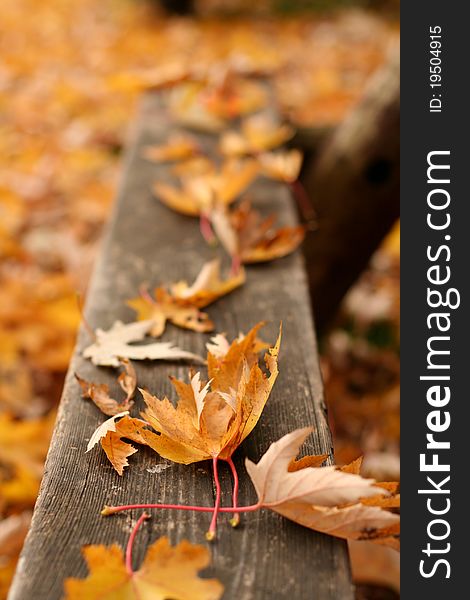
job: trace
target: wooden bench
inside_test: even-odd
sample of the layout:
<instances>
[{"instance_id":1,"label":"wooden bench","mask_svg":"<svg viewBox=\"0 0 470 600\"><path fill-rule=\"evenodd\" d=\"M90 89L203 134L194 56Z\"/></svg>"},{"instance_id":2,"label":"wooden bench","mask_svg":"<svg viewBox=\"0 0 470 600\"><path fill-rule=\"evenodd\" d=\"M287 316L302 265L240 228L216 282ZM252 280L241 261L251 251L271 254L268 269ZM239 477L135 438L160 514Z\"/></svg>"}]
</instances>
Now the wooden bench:
<instances>
[{"instance_id":1,"label":"wooden bench","mask_svg":"<svg viewBox=\"0 0 470 600\"><path fill-rule=\"evenodd\" d=\"M210 463L200 463L189 466L174 464L157 474L154 468L162 460L154 453L142 447L130 460L131 466L119 477L100 449L84 454L90 434L104 419L93 404L81 398L74 371L88 379L109 384L116 392L115 371L95 367L80 354L91 339L82 327L66 381L57 422L32 523L8 600L55 600L62 597L65 577L84 577L88 573L80 551L81 545L118 543L124 548L137 511L104 518L99 515L102 506L140 502L157 502L213 505L215 493ZM117 318L129 323L135 317L125 303L145 280L153 284L194 278L203 262L215 254L202 240L196 220L175 214L151 196L151 183L157 178L168 179L168 167L151 165L140 156L144 145L166 141L169 132L157 95L145 96L128 153L121 188L89 291L85 314L92 327L108 328ZM267 340L274 340L282 319L284 328L280 359L280 375L257 427L234 456L241 475L240 505L255 501L255 492L243 468L245 456L257 462L271 443L293 429L311 424L316 427L308 449L318 454L332 452L303 258L298 251L285 259L247 269L247 284L208 308L217 330L226 332L231 339L263 319L269 322L262 335ZM212 565L205 573L219 578L225 586L225 599L238 600L351 600L353 596L346 542L300 527L270 511L243 516L239 529L233 531L225 518L220 518L217 541L211 545ZM183 539L202 544L211 516L179 511L157 512L139 536L134 553L136 563L140 563L150 542L166 534L174 544ZM263 179L254 183L252 195L255 206L265 212L276 211L282 224L296 223L295 205L286 187ZM159 362L136 364L139 385L161 396L175 397L167 376L187 377L188 364ZM209 336L169 327L162 338L192 352L202 353ZM221 468L222 504L230 505L231 477L224 463ZM200 136L206 148L216 143L210 136Z\"/></svg>"}]
</instances>

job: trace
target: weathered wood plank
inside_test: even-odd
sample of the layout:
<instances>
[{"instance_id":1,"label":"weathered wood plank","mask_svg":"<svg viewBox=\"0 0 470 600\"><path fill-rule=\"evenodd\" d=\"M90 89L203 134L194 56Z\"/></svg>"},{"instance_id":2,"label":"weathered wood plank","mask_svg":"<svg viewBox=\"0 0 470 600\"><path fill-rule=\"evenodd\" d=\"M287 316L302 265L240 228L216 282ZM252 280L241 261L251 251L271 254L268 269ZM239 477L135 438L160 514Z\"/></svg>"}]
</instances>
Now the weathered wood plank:
<instances>
[{"instance_id":1,"label":"weathered wood plank","mask_svg":"<svg viewBox=\"0 0 470 600\"><path fill-rule=\"evenodd\" d=\"M215 499L210 464L202 463L190 466L171 465L156 475L152 468L164 462L145 448L130 458L131 465L121 478L114 472L100 448L85 455L86 442L103 417L92 404L81 399L73 374L74 370L89 379L107 383L116 391L115 372L94 367L79 355L90 339L82 328L67 379L33 521L10 594L10 600L54 600L61 597L64 577L86 575L86 568L79 551L83 544L116 542L124 546L137 513L102 518L99 513L102 505L135 502L164 502L211 505ZM141 159L142 146L166 139L168 132L156 97L146 97L140 113L135 142L131 147L117 204L91 284L85 313L91 325L107 328L118 318L129 322L134 316L124 303L144 280L152 284L196 276L201 264L215 253L200 238L197 221L173 213L153 198L149 189L155 177L168 178L166 167L157 167ZM262 336L274 341L281 319L285 325L280 362L280 375L258 426L235 455L241 474L240 504L251 503L256 497L242 466L246 455L256 462L271 442L297 427L312 423L316 427L308 451L331 452L331 439L327 423L303 260L300 253L264 266L249 268L247 284L208 309L218 329L232 337L261 320L269 321ZM206 573L219 577L227 589L224 598L235 600L294 598L298 600L350 600L352 595L346 546L342 541L306 530L275 514L264 511L243 516L240 528L232 531L227 517L220 517L218 541L212 545L213 567ZM137 540L135 560L142 560L147 544L162 535L168 535L174 544L184 538L201 544L211 516L184 512L156 512ZM295 223L295 210L286 188L261 180L251 188L255 206L279 212L282 224ZM167 378L170 373L185 378L188 369L184 364L136 364L139 384L157 394L175 396ZM169 326L162 340L172 340L183 348L202 353L209 336L185 331ZM228 472L222 464L223 503L229 505L231 482Z\"/></svg>"}]
</instances>

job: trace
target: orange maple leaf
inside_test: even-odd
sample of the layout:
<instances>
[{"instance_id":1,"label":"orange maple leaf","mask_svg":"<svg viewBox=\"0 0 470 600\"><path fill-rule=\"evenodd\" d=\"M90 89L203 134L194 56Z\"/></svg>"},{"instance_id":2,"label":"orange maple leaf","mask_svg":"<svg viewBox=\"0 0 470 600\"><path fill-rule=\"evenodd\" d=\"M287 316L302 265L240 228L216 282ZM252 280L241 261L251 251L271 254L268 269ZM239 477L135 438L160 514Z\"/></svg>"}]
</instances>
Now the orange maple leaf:
<instances>
[{"instance_id":1,"label":"orange maple leaf","mask_svg":"<svg viewBox=\"0 0 470 600\"><path fill-rule=\"evenodd\" d=\"M200 377L193 376L190 383L171 379L180 399L176 407L166 398L162 400L141 389L147 408L141 415L160 435L144 430L143 435L149 445L162 456L175 462L187 464L207 459L229 459L235 450L254 428L260 417L278 374L277 362L281 338L280 333L275 345L266 352L265 360L269 375L265 375L258 364L257 352L259 348L257 333L262 324L258 324L245 336L232 342L225 354L216 356L209 351L207 359L210 382L201 386Z\"/></svg>"},{"instance_id":2,"label":"orange maple leaf","mask_svg":"<svg viewBox=\"0 0 470 600\"><path fill-rule=\"evenodd\" d=\"M156 287L153 299L148 293L144 293L139 297L129 300L127 304L136 311L138 320L152 320L154 323L150 330L151 336L158 337L163 334L167 321L183 328L201 332L213 331L214 325L208 315L199 309L207 306L242 285L245 281L245 274L242 269L235 275L223 280L220 276L220 261L216 259L204 264L194 283L190 286L183 280L170 286L168 290L163 287Z\"/></svg>"}]
</instances>

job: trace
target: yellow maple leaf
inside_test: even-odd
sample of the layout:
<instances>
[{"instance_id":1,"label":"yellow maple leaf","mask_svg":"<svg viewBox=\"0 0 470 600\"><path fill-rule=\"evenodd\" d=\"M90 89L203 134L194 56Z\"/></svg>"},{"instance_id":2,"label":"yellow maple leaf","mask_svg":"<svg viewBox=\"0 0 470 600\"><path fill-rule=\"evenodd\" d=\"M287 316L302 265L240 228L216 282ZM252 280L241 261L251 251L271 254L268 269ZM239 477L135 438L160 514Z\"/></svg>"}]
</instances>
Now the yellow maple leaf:
<instances>
[{"instance_id":1,"label":"yellow maple leaf","mask_svg":"<svg viewBox=\"0 0 470 600\"><path fill-rule=\"evenodd\" d=\"M199 150L197 142L191 136L179 134L171 136L164 144L153 145L145 147L143 153L144 158L156 163L165 162L179 161L193 157Z\"/></svg>"},{"instance_id":2,"label":"yellow maple leaf","mask_svg":"<svg viewBox=\"0 0 470 600\"><path fill-rule=\"evenodd\" d=\"M294 131L290 126L283 124L278 124L264 114L259 114L248 118L243 121L240 131L230 130L223 134L220 141L220 149L223 154L227 156L240 156L260 153L280 146L294 135Z\"/></svg>"},{"instance_id":3,"label":"yellow maple leaf","mask_svg":"<svg viewBox=\"0 0 470 600\"><path fill-rule=\"evenodd\" d=\"M203 213L207 213L215 205L221 204L226 205L231 204L252 182L260 171L257 161L250 159L245 160L235 159L227 159L217 172L204 172L197 176L181 177L181 187L176 187L167 183L158 181L153 186L153 191L159 200L174 211L190 216L197 216Z\"/></svg>"},{"instance_id":4,"label":"yellow maple leaf","mask_svg":"<svg viewBox=\"0 0 470 600\"><path fill-rule=\"evenodd\" d=\"M85 546L82 551L90 572L85 580L70 578L65 581L65 600L218 600L222 595L223 587L217 579L201 579L197 573L209 565L209 551L201 545L194 545L184 540L173 548L166 537L162 537L149 547L143 563L139 570L131 571L126 567L122 549L116 545L109 546L97 545Z\"/></svg>"},{"instance_id":5,"label":"yellow maple leaf","mask_svg":"<svg viewBox=\"0 0 470 600\"><path fill-rule=\"evenodd\" d=\"M223 280L220 276L220 261L216 259L204 264L194 283L190 286L184 281L171 285L169 291L162 287L157 287L154 292L154 298L147 294L130 300L126 303L136 311L138 320L153 320L154 324L149 333L155 337L161 336L168 321L179 327L201 332L213 331L214 325L207 314L199 310L234 290L245 282L245 274L242 269L235 275Z\"/></svg>"},{"instance_id":6,"label":"yellow maple leaf","mask_svg":"<svg viewBox=\"0 0 470 600\"><path fill-rule=\"evenodd\" d=\"M267 177L279 181L290 183L294 182L298 178L300 171L303 157L302 152L296 149L278 152L268 152L260 154L258 158L261 168L261 173Z\"/></svg>"}]
</instances>

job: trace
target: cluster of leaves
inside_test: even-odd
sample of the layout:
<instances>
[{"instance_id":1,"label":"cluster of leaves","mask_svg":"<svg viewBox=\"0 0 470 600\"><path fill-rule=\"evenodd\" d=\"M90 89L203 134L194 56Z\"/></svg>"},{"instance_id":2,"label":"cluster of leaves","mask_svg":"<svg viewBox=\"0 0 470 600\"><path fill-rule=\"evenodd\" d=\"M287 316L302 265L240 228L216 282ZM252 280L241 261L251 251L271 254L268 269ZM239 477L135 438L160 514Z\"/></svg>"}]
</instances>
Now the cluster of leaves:
<instances>
[{"instance_id":1,"label":"cluster of leaves","mask_svg":"<svg viewBox=\"0 0 470 600\"><path fill-rule=\"evenodd\" d=\"M191 372L189 382L171 379L179 398L176 406L167 398L160 399L144 389L140 390L147 408L138 417L129 416L136 387L136 378L128 359L179 359L198 360L196 356L162 342L131 346L146 334L161 336L168 321L178 326L197 331L207 331L213 328L208 316L198 310L245 282L241 262L271 260L294 250L303 237L304 232L292 227L272 231L273 217L264 220L245 202L228 214L227 208L261 170L260 156L272 161L280 171L286 166L291 176L296 177L289 161L293 158L300 168L299 156L261 154L289 138L292 133L288 127L274 124L259 115L243 122L239 132L232 131L222 135L219 146L222 153L233 156L223 162L220 170L206 157L202 157L202 172L186 178L180 164L181 182L180 189L156 182L154 189L168 207L187 215L200 216L202 232L207 239L211 224L232 259L232 278L221 280L219 261L207 263L191 286L186 283L157 287L153 297L145 290L128 304L137 310L139 321L125 325L117 321L110 330L91 332L96 340L82 353L97 365L125 366L118 380L127 397L121 403L111 398L107 387L77 378L86 397L91 399L110 418L99 426L88 441L87 453L99 444L118 473L122 475L138 445L148 446L165 459L186 464L212 459L217 494L214 507L142 504L103 508L102 515L108 515L133 508L176 508L212 512L212 519L206 536L209 541L215 539L218 513L228 510L220 507L221 489L218 474L218 460L225 460L230 464L234 478L232 506L232 524L237 526L240 513L267 508L312 529L348 539L367 540L398 548L399 516L389 510L399 507L397 485L361 478L357 462L339 471L334 467L320 467L326 457L309 457L295 461L301 445L312 430L308 428L292 432L273 444L257 465L247 460L246 468L258 495L257 504L246 507L237 506L238 475L232 460L233 453L257 424L278 375L278 359L281 337L265 354L266 373L258 365L258 353L266 347L257 337L260 324L230 343L218 333L208 345L207 364L209 381L203 381L200 372ZM162 145L145 148L145 158L159 162L191 161L188 170L193 173L193 160L200 147L195 139L181 135ZM91 547L87 552L92 575L83 582L68 582L77 593L95 579L96 565L92 558L99 550ZM121 585L138 587L141 575L128 570ZM178 89L182 82L172 79L159 85ZM226 90L223 84L218 90L221 102L226 100ZM236 116L240 107L231 106L231 116ZM111 561L114 550L102 550ZM285 174L278 179L289 181Z\"/></svg>"},{"instance_id":2,"label":"cluster of leaves","mask_svg":"<svg viewBox=\"0 0 470 600\"><path fill-rule=\"evenodd\" d=\"M107 387L79 380L85 397L91 398L104 413L113 416L98 427L90 439L87 452L99 443L120 476L128 463L127 459L138 450L129 442L148 446L166 459L185 464L212 459L217 483L217 460L222 459L230 462L234 451L253 429L260 417L278 374L277 364L281 338L267 351L265 358L267 373L263 372L258 363L258 353L267 347L256 336L262 324L258 324L245 336L240 336L231 343L219 334L208 345L207 361L209 382L202 382L200 373L191 373L189 383L175 379L171 379L179 398L176 408L166 397L162 401L141 388L146 407L139 418L129 416L129 403L136 386L135 373L127 360L123 362L124 370L118 380L126 395L122 403L110 398ZM246 468L258 496L257 504L247 507L238 507L235 496L231 509L220 508L220 487L214 507L189 507L174 505L143 504L103 508L102 515L111 515L124 510L139 508L177 508L214 513L208 540L214 539L217 512L233 512L237 518L231 523L238 524L238 514L264 508L272 510L306 527L348 539L372 541L398 549L399 531L399 516L388 509L398 508L400 503L396 483L376 483L359 475L360 459L343 468L321 466L328 456L308 456L296 461L301 445L314 429L304 428L288 434L272 445L257 464L246 459ZM145 585L156 593L172 577L177 560L182 560L181 569L188 568L196 584L199 580L187 557L182 555L177 548L171 550L164 537L150 548L142 569L134 574L131 569L125 570L120 549L113 547L91 546L83 550L92 574L84 581L70 580L66 583L67 598L77 598L86 591L93 599L114 584L117 588L132 589ZM221 585L204 580L200 585L214 585L214 590L207 588L201 598L219 598L222 592ZM164 548L170 557L154 571L148 567L162 557L157 549ZM202 553L202 548L182 542L189 554ZM186 598L183 589L173 591L181 600ZM111 571L120 574L115 578L105 577L103 573Z\"/></svg>"},{"instance_id":3,"label":"cluster of leaves","mask_svg":"<svg viewBox=\"0 0 470 600\"><path fill-rule=\"evenodd\" d=\"M251 263L264 262L285 256L297 248L304 238L304 228L300 226L275 229L274 224L276 219L275 215L262 219L246 199L239 208L231 209L230 205L249 187L258 174L290 184L296 182L301 168L302 154L297 150L273 152L275 148L293 136L293 129L286 125L278 124L261 113L243 120L239 131L231 130L222 133L219 146L223 161L220 167L203 155L196 141L192 137L180 135L161 145L148 147L144 153L144 157L156 162L181 161L176 170L180 182L178 187L159 181L153 185L154 194L169 208L189 216L200 216L202 233L207 241L213 243L213 232L231 257L235 273L241 263ZM213 93L225 99L226 89L222 86L214 89ZM232 94L240 93L239 84L232 83ZM199 123L199 128L208 127L205 120Z\"/></svg>"}]
</instances>

